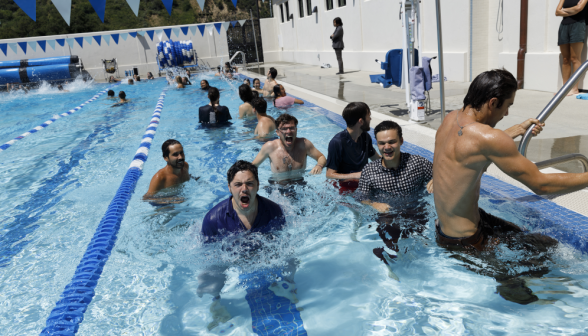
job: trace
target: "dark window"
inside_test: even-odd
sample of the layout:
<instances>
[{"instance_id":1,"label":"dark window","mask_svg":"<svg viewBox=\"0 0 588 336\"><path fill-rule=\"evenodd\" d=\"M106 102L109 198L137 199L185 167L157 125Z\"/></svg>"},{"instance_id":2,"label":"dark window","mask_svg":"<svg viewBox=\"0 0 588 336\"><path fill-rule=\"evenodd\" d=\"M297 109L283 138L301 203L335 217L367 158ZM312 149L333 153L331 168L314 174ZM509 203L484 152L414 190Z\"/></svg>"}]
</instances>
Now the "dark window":
<instances>
[{"instance_id":1,"label":"dark window","mask_svg":"<svg viewBox=\"0 0 588 336\"><path fill-rule=\"evenodd\" d=\"M338 6L341 7L346 6L346 0L338 0Z\"/></svg>"},{"instance_id":2,"label":"dark window","mask_svg":"<svg viewBox=\"0 0 588 336\"><path fill-rule=\"evenodd\" d=\"M304 17L304 9L303 0L298 0L299 10L299 14L301 18Z\"/></svg>"},{"instance_id":3,"label":"dark window","mask_svg":"<svg viewBox=\"0 0 588 336\"><path fill-rule=\"evenodd\" d=\"M326 9L328 10L332 10L333 8L333 0L326 0Z\"/></svg>"},{"instance_id":4,"label":"dark window","mask_svg":"<svg viewBox=\"0 0 588 336\"><path fill-rule=\"evenodd\" d=\"M284 17L283 6L281 3L280 6L279 6L280 8L281 20L282 24L284 21Z\"/></svg>"},{"instance_id":5,"label":"dark window","mask_svg":"<svg viewBox=\"0 0 588 336\"><path fill-rule=\"evenodd\" d=\"M286 13L286 17L288 21L290 20L289 5L289 3L287 2L283 3L285 4Z\"/></svg>"},{"instance_id":6,"label":"dark window","mask_svg":"<svg viewBox=\"0 0 588 336\"><path fill-rule=\"evenodd\" d=\"M312 0L306 0L307 10L307 15L310 16L312 15L312 9L313 11L312 4Z\"/></svg>"}]
</instances>

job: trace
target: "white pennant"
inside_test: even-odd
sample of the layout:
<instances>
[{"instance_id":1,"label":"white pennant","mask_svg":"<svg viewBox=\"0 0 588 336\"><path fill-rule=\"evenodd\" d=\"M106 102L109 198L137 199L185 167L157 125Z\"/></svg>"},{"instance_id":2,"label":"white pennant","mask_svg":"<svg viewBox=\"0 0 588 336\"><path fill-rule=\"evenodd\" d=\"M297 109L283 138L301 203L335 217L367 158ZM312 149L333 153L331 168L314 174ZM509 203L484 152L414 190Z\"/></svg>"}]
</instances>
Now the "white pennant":
<instances>
[{"instance_id":1,"label":"white pennant","mask_svg":"<svg viewBox=\"0 0 588 336\"><path fill-rule=\"evenodd\" d=\"M201 11L204 11L204 8L205 0L197 0L197 2L200 7Z\"/></svg>"},{"instance_id":2,"label":"white pennant","mask_svg":"<svg viewBox=\"0 0 588 336\"><path fill-rule=\"evenodd\" d=\"M138 16L138 12L140 3L140 0L126 0L128 4L131 8L133 12L136 16Z\"/></svg>"},{"instance_id":3,"label":"white pennant","mask_svg":"<svg viewBox=\"0 0 588 336\"><path fill-rule=\"evenodd\" d=\"M197 26L190 26L189 28L192 33L192 35L195 35L196 34Z\"/></svg>"},{"instance_id":4,"label":"white pennant","mask_svg":"<svg viewBox=\"0 0 588 336\"><path fill-rule=\"evenodd\" d=\"M48 44L53 48L51 49L55 50L55 45L56 41L54 40L47 40L47 44Z\"/></svg>"},{"instance_id":5,"label":"white pennant","mask_svg":"<svg viewBox=\"0 0 588 336\"><path fill-rule=\"evenodd\" d=\"M163 32L164 34L163 30L155 30L155 33L160 41L163 41Z\"/></svg>"},{"instance_id":6,"label":"white pennant","mask_svg":"<svg viewBox=\"0 0 588 336\"><path fill-rule=\"evenodd\" d=\"M128 36L128 33L121 33L120 36L122 39L126 41Z\"/></svg>"},{"instance_id":7,"label":"white pennant","mask_svg":"<svg viewBox=\"0 0 588 336\"><path fill-rule=\"evenodd\" d=\"M222 25L225 31L227 31L229 27L231 24L230 22L223 22Z\"/></svg>"},{"instance_id":8,"label":"white pennant","mask_svg":"<svg viewBox=\"0 0 588 336\"><path fill-rule=\"evenodd\" d=\"M238 20L239 23L242 27L244 24L247 20Z\"/></svg>"},{"instance_id":9,"label":"white pennant","mask_svg":"<svg viewBox=\"0 0 588 336\"><path fill-rule=\"evenodd\" d=\"M71 8L71 0L52 0L52 2L62 17L66 22L69 26L70 24Z\"/></svg>"}]
</instances>

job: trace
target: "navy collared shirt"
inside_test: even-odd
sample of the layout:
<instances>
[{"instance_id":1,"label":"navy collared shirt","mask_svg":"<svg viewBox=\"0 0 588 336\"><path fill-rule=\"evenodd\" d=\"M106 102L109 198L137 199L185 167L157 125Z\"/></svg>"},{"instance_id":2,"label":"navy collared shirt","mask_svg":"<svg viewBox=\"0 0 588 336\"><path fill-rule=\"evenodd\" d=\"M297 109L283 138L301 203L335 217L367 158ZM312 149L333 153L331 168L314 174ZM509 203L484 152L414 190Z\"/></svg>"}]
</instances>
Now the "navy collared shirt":
<instances>
[{"instance_id":1,"label":"navy collared shirt","mask_svg":"<svg viewBox=\"0 0 588 336\"><path fill-rule=\"evenodd\" d=\"M360 172L368 162L368 159L376 154L376 152L373 146L371 136L366 132L362 132L357 141L358 142L353 141L347 129L345 129L333 137L330 142L328 148L328 156L326 164L326 167L332 169L341 174L346 174Z\"/></svg>"},{"instance_id":2,"label":"navy collared shirt","mask_svg":"<svg viewBox=\"0 0 588 336\"><path fill-rule=\"evenodd\" d=\"M247 231L253 232L266 233L273 230L281 228L285 223L285 218L282 210L278 204L264 197L257 195L258 207L258 213L252 226L251 230L247 230L241 221L233 207L232 200L232 196L216 205L205 215L202 225L202 235L209 238Z\"/></svg>"}]
</instances>

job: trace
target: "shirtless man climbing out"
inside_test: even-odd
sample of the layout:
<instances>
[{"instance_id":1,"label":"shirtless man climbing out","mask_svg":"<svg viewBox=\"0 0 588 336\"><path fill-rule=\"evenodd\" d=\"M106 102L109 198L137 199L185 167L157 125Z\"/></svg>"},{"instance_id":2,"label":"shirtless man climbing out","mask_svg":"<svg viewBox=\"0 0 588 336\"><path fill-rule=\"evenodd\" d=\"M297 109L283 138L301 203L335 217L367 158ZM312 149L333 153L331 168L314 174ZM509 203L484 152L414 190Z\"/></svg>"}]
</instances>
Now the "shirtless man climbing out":
<instances>
[{"instance_id":1,"label":"shirtless man climbing out","mask_svg":"<svg viewBox=\"0 0 588 336\"><path fill-rule=\"evenodd\" d=\"M256 114L258 123L253 134L261 138L266 137L272 134L276 129L275 120L270 116L266 115L267 106L267 102L262 98L254 98L251 103L253 110Z\"/></svg>"},{"instance_id":2,"label":"shirtless man climbing out","mask_svg":"<svg viewBox=\"0 0 588 336\"><path fill-rule=\"evenodd\" d=\"M505 70L492 70L480 74L471 84L464 101L464 107L448 114L436 134L433 171L434 199L438 216L437 233L438 244L454 249L473 250L484 250L499 242L526 244L528 251L543 252L558 243L553 239L539 234L525 232L516 225L491 215L478 207L482 174L493 163L505 173L528 187L537 194L567 193L588 187L588 173L576 174L567 173L555 174L545 174L540 172L535 164L520 154L513 139L522 134L533 125L533 134L537 135L541 131L544 124L535 119L529 119L504 131L493 128L507 114L514 101L518 83L511 73ZM521 303L529 303L537 300L536 295L519 296L515 299L506 297L499 286L499 293L507 299Z\"/></svg>"}]
</instances>

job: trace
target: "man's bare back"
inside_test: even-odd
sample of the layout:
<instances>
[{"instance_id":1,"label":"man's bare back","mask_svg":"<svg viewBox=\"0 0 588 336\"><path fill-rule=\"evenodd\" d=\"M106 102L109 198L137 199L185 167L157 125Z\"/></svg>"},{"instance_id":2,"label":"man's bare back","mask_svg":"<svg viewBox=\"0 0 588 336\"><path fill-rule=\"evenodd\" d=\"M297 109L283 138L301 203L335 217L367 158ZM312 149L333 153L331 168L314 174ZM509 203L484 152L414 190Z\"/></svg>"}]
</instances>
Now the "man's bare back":
<instances>
[{"instance_id":1,"label":"man's bare back","mask_svg":"<svg viewBox=\"0 0 588 336\"><path fill-rule=\"evenodd\" d=\"M260 116L258 119L258 123L253 134L259 137L265 137L272 136L275 131L276 127L275 126L275 119L269 116Z\"/></svg>"}]
</instances>

